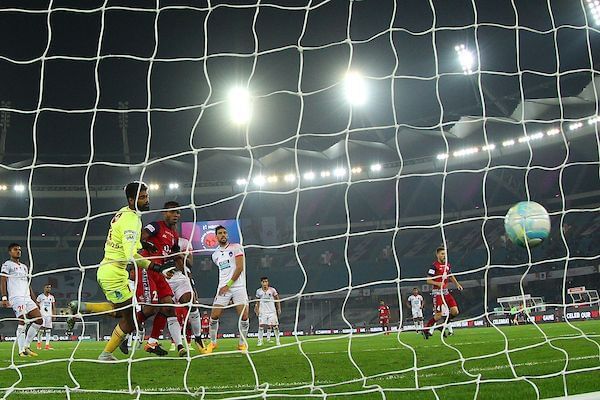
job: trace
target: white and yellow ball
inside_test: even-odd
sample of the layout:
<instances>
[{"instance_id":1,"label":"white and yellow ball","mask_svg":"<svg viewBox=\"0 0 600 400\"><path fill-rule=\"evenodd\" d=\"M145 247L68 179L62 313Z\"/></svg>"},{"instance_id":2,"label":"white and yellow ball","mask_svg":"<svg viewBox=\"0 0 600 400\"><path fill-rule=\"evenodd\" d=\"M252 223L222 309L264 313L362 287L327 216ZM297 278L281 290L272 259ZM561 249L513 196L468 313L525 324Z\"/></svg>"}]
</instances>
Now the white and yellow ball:
<instances>
[{"instance_id":1,"label":"white and yellow ball","mask_svg":"<svg viewBox=\"0 0 600 400\"><path fill-rule=\"evenodd\" d=\"M522 247L528 247L532 248L541 244L548 236L551 228L550 219L547 211L541 204L531 201L524 201L518 203L511 207L505 217L505 230L510 240L515 244Z\"/></svg>"}]
</instances>

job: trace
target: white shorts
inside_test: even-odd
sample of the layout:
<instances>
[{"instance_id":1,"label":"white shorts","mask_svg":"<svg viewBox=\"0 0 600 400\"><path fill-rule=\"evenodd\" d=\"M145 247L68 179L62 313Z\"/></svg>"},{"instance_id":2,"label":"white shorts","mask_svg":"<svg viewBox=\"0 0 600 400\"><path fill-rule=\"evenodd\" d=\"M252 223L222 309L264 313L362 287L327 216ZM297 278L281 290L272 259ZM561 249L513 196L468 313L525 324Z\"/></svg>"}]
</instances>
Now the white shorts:
<instances>
[{"instance_id":1,"label":"white shorts","mask_svg":"<svg viewBox=\"0 0 600 400\"><path fill-rule=\"evenodd\" d=\"M423 316L422 309L418 309L416 310L412 310L412 315L413 319L419 318L423 318Z\"/></svg>"},{"instance_id":2,"label":"white shorts","mask_svg":"<svg viewBox=\"0 0 600 400\"><path fill-rule=\"evenodd\" d=\"M259 321L259 325L267 325L274 326L278 325L278 321L277 314L275 313L260 313L259 311L259 318L258 316Z\"/></svg>"},{"instance_id":3,"label":"white shorts","mask_svg":"<svg viewBox=\"0 0 600 400\"><path fill-rule=\"evenodd\" d=\"M51 314L47 316L43 315L42 316L43 323L42 326L43 328L52 329L52 323L53 323Z\"/></svg>"},{"instance_id":4,"label":"white shorts","mask_svg":"<svg viewBox=\"0 0 600 400\"><path fill-rule=\"evenodd\" d=\"M177 303L179 300L184 294L189 293L194 293L191 284L190 279L184 276L176 278L167 279L167 281L172 290L174 294L173 298Z\"/></svg>"},{"instance_id":5,"label":"white shorts","mask_svg":"<svg viewBox=\"0 0 600 400\"><path fill-rule=\"evenodd\" d=\"M17 318L24 316L29 313L33 310L38 308L37 304L29 297L21 297L17 298L10 299L10 302Z\"/></svg>"},{"instance_id":6,"label":"white shorts","mask_svg":"<svg viewBox=\"0 0 600 400\"><path fill-rule=\"evenodd\" d=\"M234 305L248 304L248 296L245 287L240 287L236 288L230 288L225 294L221 296L217 294L215 297L213 304L216 305L227 306L232 300Z\"/></svg>"}]
</instances>

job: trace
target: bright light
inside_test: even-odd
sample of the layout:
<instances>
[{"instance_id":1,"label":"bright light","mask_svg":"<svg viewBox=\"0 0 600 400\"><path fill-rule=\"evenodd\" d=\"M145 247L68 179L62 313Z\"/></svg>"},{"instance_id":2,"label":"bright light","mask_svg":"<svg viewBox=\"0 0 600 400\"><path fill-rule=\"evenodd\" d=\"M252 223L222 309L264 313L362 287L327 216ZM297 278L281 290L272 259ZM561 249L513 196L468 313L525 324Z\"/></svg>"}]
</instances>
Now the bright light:
<instances>
[{"instance_id":1,"label":"bright light","mask_svg":"<svg viewBox=\"0 0 600 400\"><path fill-rule=\"evenodd\" d=\"M303 177L304 177L305 180L309 180L309 181L314 179L315 177L315 173L311 171L304 173Z\"/></svg>"},{"instance_id":2,"label":"bright light","mask_svg":"<svg viewBox=\"0 0 600 400\"><path fill-rule=\"evenodd\" d=\"M370 168L371 171L376 172L381 171L382 167L382 165L378 163L371 165Z\"/></svg>"},{"instance_id":3,"label":"bright light","mask_svg":"<svg viewBox=\"0 0 600 400\"><path fill-rule=\"evenodd\" d=\"M265 176L259 175L253 179L253 183L258 186L261 186L265 184L266 180Z\"/></svg>"},{"instance_id":4,"label":"bright light","mask_svg":"<svg viewBox=\"0 0 600 400\"><path fill-rule=\"evenodd\" d=\"M511 139L512 140L507 140L502 143L502 146L505 147L513 146L515 143L515 141Z\"/></svg>"},{"instance_id":5,"label":"bright light","mask_svg":"<svg viewBox=\"0 0 600 400\"><path fill-rule=\"evenodd\" d=\"M287 182L294 182L296 178L294 174L287 174L284 176L284 180Z\"/></svg>"},{"instance_id":6,"label":"bright light","mask_svg":"<svg viewBox=\"0 0 600 400\"><path fill-rule=\"evenodd\" d=\"M352 168L351 171L352 174L360 174L362 172L362 168L360 167L354 167L356 168Z\"/></svg>"},{"instance_id":7,"label":"bright light","mask_svg":"<svg viewBox=\"0 0 600 400\"><path fill-rule=\"evenodd\" d=\"M492 143L489 143L489 144L482 147L481 150L484 151L490 151L495 149L496 147L496 145Z\"/></svg>"},{"instance_id":8,"label":"bright light","mask_svg":"<svg viewBox=\"0 0 600 400\"><path fill-rule=\"evenodd\" d=\"M458 58L462 68L464 75L473 73L473 68L475 61L475 59L472 52L468 50L464 44L455 46L455 51L457 52Z\"/></svg>"},{"instance_id":9,"label":"bright light","mask_svg":"<svg viewBox=\"0 0 600 400\"><path fill-rule=\"evenodd\" d=\"M6 191L8 189L7 185L0 185L0 191Z\"/></svg>"},{"instance_id":10,"label":"bright light","mask_svg":"<svg viewBox=\"0 0 600 400\"><path fill-rule=\"evenodd\" d=\"M460 157L476 153L479 151L478 147L471 147L473 148L468 148L456 151L453 154L454 157Z\"/></svg>"},{"instance_id":11,"label":"bright light","mask_svg":"<svg viewBox=\"0 0 600 400\"><path fill-rule=\"evenodd\" d=\"M363 76L356 72L348 72L345 78L344 83L344 89L346 97L350 104L359 106L365 104L367 99L367 93L366 82Z\"/></svg>"},{"instance_id":12,"label":"bright light","mask_svg":"<svg viewBox=\"0 0 600 400\"><path fill-rule=\"evenodd\" d=\"M436 158L439 160L443 160L448 158L449 156L449 155L445 153L441 153L436 156Z\"/></svg>"},{"instance_id":13,"label":"bright light","mask_svg":"<svg viewBox=\"0 0 600 400\"><path fill-rule=\"evenodd\" d=\"M600 25L600 1L598 0L587 0L588 7L596 25Z\"/></svg>"},{"instance_id":14,"label":"bright light","mask_svg":"<svg viewBox=\"0 0 600 400\"><path fill-rule=\"evenodd\" d=\"M600 122L600 116L597 116L589 118L588 123L590 125L592 125L596 123ZM600 0L598 0L599 1L600 3Z\"/></svg>"},{"instance_id":15,"label":"bright light","mask_svg":"<svg viewBox=\"0 0 600 400\"><path fill-rule=\"evenodd\" d=\"M14 186L14 190L17 192L24 192L25 190L25 186L21 184L18 184Z\"/></svg>"},{"instance_id":16,"label":"bright light","mask_svg":"<svg viewBox=\"0 0 600 400\"><path fill-rule=\"evenodd\" d=\"M584 125L583 124L582 122L577 122L569 125L569 130L572 131L580 128Z\"/></svg>"},{"instance_id":17,"label":"bright light","mask_svg":"<svg viewBox=\"0 0 600 400\"><path fill-rule=\"evenodd\" d=\"M237 87L232 89L229 93L228 98L230 117L234 123L240 125L248 123L251 119L252 109L250 94L246 88Z\"/></svg>"},{"instance_id":18,"label":"bright light","mask_svg":"<svg viewBox=\"0 0 600 400\"><path fill-rule=\"evenodd\" d=\"M174 189L178 189L179 188L179 184L175 182L171 182L173 183L169 183L169 189L174 190Z\"/></svg>"},{"instance_id":19,"label":"bright light","mask_svg":"<svg viewBox=\"0 0 600 400\"><path fill-rule=\"evenodd\" d=\"M267 177L267 182L270 183L277 183L279 178L277 177L279 176L273 175L275 176L271 176Z\"/></svg>"},{"instance_id":20,"label":"bright light","mask_svg":"<svg viewBox=\"0 0 600 400\"><path fill-rule=\"evenodd\" d=\"M556 128L554 128L549 130L545 133L549 136L553 136L556 135L560 133L560 129Z\"/></svg>"},{"instance_id":21,"label":"bright light","mask_svg":"<svg viewBox=\"0 0 600 400\"><path fill-rule=\"evenodd\" d=\"M237 179L236 182L237 185L242 186L247 184L247 180L243 178L239 178L241 179Z\"/></svg>"},{"instance_id":22,"label":"bright light","mask_svg":"<svg viewBox=\"0 0 600 400\"><path fill-rule=\"evenodd\" d=\"M529 136L531 141L532 140L538 140L543 138L544 136L543 132L537 132Z\"/></svg>"},{"instance_id":23,"label":"bright light","mask_svg":"<svg viewBox=\"0 0 600 400\"><path fill-rule=\"evenodd\" d=\"M151 183L150 185L149 183L149 189L152 190L158 190L160 189L160 185L155 183Z\"/></svg>"},{"instance_id":24,"label":"bright light","mask_svg":"<svg viewBox=\"0 0 600 400\"><path fill-rule=\"evenodd\" d=\"M330 171L324 170L325 171L321 171L320 176L323 178L330 177L331 175Z\"/></svg>"},{"instance_id":25,"label":"bright light","mask_svg":"<svg viewBox=\"0 0 600 400\"><path fill-rule=\"evenodd\" d=\"M337 177L343 177L345 175L346 171L344 168L336 168L333 172L334 176Z\"/></svg>"}]
</instances>

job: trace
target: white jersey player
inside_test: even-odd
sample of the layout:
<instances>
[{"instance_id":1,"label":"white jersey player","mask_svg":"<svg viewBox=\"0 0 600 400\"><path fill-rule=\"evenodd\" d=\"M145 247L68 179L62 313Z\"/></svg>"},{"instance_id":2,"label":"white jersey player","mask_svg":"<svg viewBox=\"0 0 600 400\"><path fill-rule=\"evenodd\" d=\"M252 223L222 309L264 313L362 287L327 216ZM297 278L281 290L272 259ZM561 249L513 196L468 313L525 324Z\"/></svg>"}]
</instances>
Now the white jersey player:
<instances>
[{"instance_id":1,"label":"white jersey player","mask_svg":"<svg viewBox=\"0 0 600 400\"><path fill-rule=\"evenodd\" d=\"M45 350L53 350L53 348L50 344L51 331L53 326L53 319L56 314L55 309L55 299L51 292L52 287L51 284L46 284L43 289L43 293L41 293L37 296L36 301L41 313L43 322L42 327L38 332L37 341L37 349L42 349L42 331L45 331L46 336L45 341Z\"/></svg>"},{"instance_id":2,"label":"white jersey player","mask_svg":"<svg viewBox=\"0 0 600 400\"><path fill-rule=\"evenodd\" d=\"M272 328L275 334L276 345L280 345L280 338L278 317L281 313L281 305L279 301L279 296L277 290L269 285L268 277L261 277L261 287L256 292L256 297L259 301L255 302L255 312L258 317L259 321L258 339L257 346L262 346L264 331L265 328L270 329ZM267 340L269 340L269 336L268 334Z\"/></svg>"},{"instance_id":3,"label":"white jersey player","mask_svg":"<svg viewBox=\"0 0 600 400\"><path fill-rule=\"evenodd\" d=\"M244 254L242 246L236 243L229 243L227 229L222 226L217 226L215 232L219 245L211 256L213 261L219 269L219 287L216 294L211 312L209 327L210 342L206 348L206 353L211 353L217 346L218 325L220 316L224 307L228 306L231 301L235 307L237 312L240 317L239 322L239 328L240 336L238 346L238 350L243 351L247 351L247 336L249 327L248 314L248 297L246 289L246 282L244 262Z\"/></svg>"},{"instance_id":4,"label":"white jersey player","mask_svg":"<svg viewBox=\"0 0 600 400\"><path fill-rule=\"evenodd\" d=\"M422 296L419 292L418 288L413 288L412 294L408 297L407 302L408 305L411 310L413 320L418 333L420 333L419 330L423 328L423 314L424 300Z\"/></svg>"},{"instance_id":5,"label":"white jersey player","mask_svg":"<svg viewBox=\"0 0 600 400\"><path fill-rule=\"evenodd\" d=\"M3 263L1 269L0 288L2 296L2 307L12 307L16 316L19 320L16 332L17 341L19 348L19 355L22 357L37 356L37 354L30 349L30 344L36 335L41 326L42 322L41 314L39 308L33 300L33 293L29 285L28 275L29 271L27 265L20 262L22 252L20 244L12 243L8 246L8 251L10 259ZM28 329L26 329L25 322L31 322Z\"/></svg>"},{"instance_id":6,"label":"white jersey player","mask_svg":"<svg viewBox=\"0 0 600 400\"><path fill-rule=\"evenodd\" d=\"M176 262L177 268L171 274L167 275L167 281L173 292L175 302L181 304L198 303L193 286L193 282L191 276L191 268L193 264L193 249L191 244L188 239L179 236L178 243L179 249L173 252L181 252L181 256L177 257ZM196 346L201 353L205 353L205 349L202 341L201 318L198 307L193 307L188 314L187 320L191 327L195 340ZM182 326L182 327L185 332L185 326Z\"/></svg>"}]
</instances>

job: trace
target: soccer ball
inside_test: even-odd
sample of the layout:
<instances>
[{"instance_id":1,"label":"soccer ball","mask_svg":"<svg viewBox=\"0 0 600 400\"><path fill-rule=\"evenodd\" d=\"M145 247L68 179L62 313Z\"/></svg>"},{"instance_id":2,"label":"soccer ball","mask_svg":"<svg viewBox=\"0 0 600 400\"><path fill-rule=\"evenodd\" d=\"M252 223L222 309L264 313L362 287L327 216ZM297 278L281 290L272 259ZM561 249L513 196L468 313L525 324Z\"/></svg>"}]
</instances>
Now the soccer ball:
<instances>
[{"instance_id":1,"label":"soccer ball","mask_svg":"<svg viewBox=\"0 0 600 400\"><path fill-rule=\"evenodd\" d=\"M514 244L523 247L529 246L531 248L538 246L548 237L550 230L550 219L547 210L541 205L532 201L524 201L518 203L511 207L505 217L504 224L507 235Z\"/></svg>"}]
</instances>

